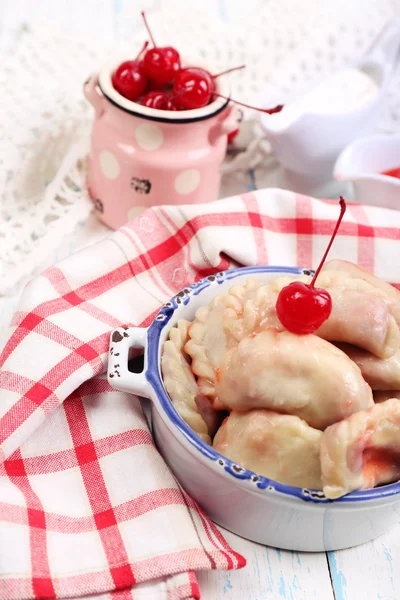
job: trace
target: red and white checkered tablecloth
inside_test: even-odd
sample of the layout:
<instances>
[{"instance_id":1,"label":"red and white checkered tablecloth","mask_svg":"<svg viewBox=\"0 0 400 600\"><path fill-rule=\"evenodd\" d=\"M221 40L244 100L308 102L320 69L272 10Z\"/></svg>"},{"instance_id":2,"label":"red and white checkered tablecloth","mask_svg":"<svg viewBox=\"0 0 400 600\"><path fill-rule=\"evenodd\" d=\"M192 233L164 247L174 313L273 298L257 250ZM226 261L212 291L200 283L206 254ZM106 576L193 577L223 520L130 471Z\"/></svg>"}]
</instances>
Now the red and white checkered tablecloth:
<instances>
[{"instance_id":1,"label":"red and white checkered tablecloth","mask_svg":"<svg viewBox=\"0 0 400 600\"><path fill-rule=\"evenodd\" d=\"M137 398L111 389L104 376L110 331L120 325L147 326L162 303L195 280L231 266L262 264L316 266L324 250L339 213L339 205L300 196L285 191L268 189L204 205L154 208L143 214L106 240L71 256L43 273L26 287L11 326L5 334L0 359L0 600L85 597L94 593L96 598L120 600L149 598L174 600L201 597L194 571L205 569L233 569L242 567L246 560L229 547L220 531L179 487L157 452ZM400 212L350 204L330 256L354 261L394 284L400 284Z\"/></svg>"}]
</instances>

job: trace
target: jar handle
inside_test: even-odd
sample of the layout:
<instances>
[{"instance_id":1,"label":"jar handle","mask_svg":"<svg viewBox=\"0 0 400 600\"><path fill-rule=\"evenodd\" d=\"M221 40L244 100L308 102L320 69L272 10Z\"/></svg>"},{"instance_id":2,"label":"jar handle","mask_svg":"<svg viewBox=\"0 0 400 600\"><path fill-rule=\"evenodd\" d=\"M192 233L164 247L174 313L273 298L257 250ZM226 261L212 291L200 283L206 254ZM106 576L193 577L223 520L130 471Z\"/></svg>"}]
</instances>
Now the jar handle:
<instances>
[{"instance_id":1,"label":"jar handle","mask_svg":"<svg viewBox=\"0 0 400 600\"><path fill-rule=\"evenodd\" d=\"M210 143L214 145L221 136L226 135L238 129L240 123L242 119L243 114L241 110L236 106L231 106L227 108L227 112L223 119L218 122L209 132L209 137Z\"/></svg>"},{"instance_id":2,"label":"jar handle","mask_svg":"<svg viewBox=\"0 0 400 600\"><path fill-rule=\"evenodd\" d=\"M90 76L83 86L83 92L85 97L95 110L96 117L99 117L104 111L104 97L99 89L98 84L98 74L93 74L95 75Z\"/></svg>"}]
</instances>

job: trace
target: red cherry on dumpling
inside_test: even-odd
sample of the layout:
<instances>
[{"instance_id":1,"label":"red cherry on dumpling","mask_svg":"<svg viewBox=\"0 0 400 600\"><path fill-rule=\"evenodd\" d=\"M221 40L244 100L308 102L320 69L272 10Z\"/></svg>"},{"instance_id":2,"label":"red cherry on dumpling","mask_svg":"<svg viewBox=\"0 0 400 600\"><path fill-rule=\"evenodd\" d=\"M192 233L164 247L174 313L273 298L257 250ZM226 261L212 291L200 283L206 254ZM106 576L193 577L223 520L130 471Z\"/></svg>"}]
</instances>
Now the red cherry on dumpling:
<instances>
[{"instance_id":1,"label":"red cherry on dumpling","mask_svg":"<svg viewBox=\"0 0 400 600\"><path fill-rule=\"evenodd\" d=\"M332 303L330 295L326 290L314 287L317 278L325 261L332 244L335 238L346 209L346 204L344 198L340 197L341 212L327 248L319 266L310 284L306 284L301 282L293 282L282 289L278 296L276 307L277 316L284 327L289 331L296 334L309 334L314 332L329 318L332 308Z\"/></svg>"},{"instance_id":2,"label":"red cherry on dumpling","mask_svg":"<svg viewBox=\"0 0 400 600\"><path fill-rule=\"evenodd\" d=\"M146 19L145 13L142 11L142 17L154 47L146 52L143 61L143 70L146 76L160 87L164 86L173 81L180 68L180 56L177 50L172 47L157 47L155 43Z\"/></svg>"},{"instance_id":3,"label":"red cherry on dumpling","mask_svg":"<svg viewBox=\"0 0 400 600\"><path fill-rule=\"evenodd\" d=\"M284 327L289 331L299 334L309 334L314 332L321 326L323 322L329 318L332 308L332 303L330 295L326 290L319 288L311 287L311 284L306 284L302 282L293 282L282 289L278 297L276 305L276 309L278 317Z\"/></svg>"},{"instance_id":4,"label":"red cherry on dumpling","mask_svg":"<svg viewBox=\"0 0 400 600\"><path fill-rule=\"evenodd\" d=\"M130 100L133 101L137 100L145 91L147 86L147 78L140 68L138 61L134 60L126 61L121 64L112 75L112 82L113 86L121 95Z\"/></svg>"}]
</instances>

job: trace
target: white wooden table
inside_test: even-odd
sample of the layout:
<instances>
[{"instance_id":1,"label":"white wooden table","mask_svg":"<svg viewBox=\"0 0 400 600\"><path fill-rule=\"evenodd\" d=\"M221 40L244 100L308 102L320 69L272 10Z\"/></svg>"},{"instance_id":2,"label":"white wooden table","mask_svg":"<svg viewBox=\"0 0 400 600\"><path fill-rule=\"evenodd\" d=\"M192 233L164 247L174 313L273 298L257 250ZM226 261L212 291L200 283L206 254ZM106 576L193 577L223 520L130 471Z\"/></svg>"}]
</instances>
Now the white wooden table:
<instances>
[{"instance_id":1,"label":"white wooden table","mask_svg":"<svg viewBox=\"0 0 400 600\"><path fill-rule=\"evenodd\" d=\"M342 551L314 554L281 551L252 543L227 532L226 537L233 547L247 558L248 564L244 570L233 572L198 573L203 599L210 600L332 600L400 600L400 523L395 529L375 541L356 548ZM120 10L124 0L29 0L0 0L0 50L5 47L10 33L22 22L42 22L75 30L87 31L88 35L119 36L115 18ZM76 233L64 241L61 247L46 260L49 265L72 251L77 247L88 244L108 234L106 228L99 224L93 216ZM10 297L0 297L0 328L6 327L18 302L18 293ZM223 19L229 20L230 13L244 0L209 0L217 2ZM239 193L247 189L256 189L257 175L249 171L248 178L240 189L230 190L230 193ZM151 0L140 3L136 0L138 11L145 6L152 6ZM256 9L257 0L247 0L247 7ZM340 2L336 1L339 11ZM188 2L197 0L181 0ZM306 0L304 1L306 15Z\"/></svg>"}]
</instances>

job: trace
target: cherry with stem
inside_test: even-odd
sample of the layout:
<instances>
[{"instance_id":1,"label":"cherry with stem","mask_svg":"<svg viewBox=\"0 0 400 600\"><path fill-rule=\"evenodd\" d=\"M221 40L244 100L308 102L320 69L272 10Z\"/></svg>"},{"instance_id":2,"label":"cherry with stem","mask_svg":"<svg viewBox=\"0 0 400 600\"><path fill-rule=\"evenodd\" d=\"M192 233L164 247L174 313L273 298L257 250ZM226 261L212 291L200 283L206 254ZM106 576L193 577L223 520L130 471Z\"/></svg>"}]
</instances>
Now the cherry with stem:
<instances>
[{"instance_id":1,"label":"cherry with stem","mask_svg":"<svg viewBox=\"0 0 400 600\"><path fill-rule=\"evenodd\" d=\"M222 98L230 101L236 104L250 109L269 114L274 114L279 112L283 109L284 105L278 105L273 108L265 109L253 106L236 100L218 93L214 93L214 96Z\"/></svg>"},{"instance_id":2,"label":"cherry with stem","mask_svg":"<svg viewBox=\"0 0 400 600\"><path fill-rule=\"evenodd\" d=\"M150 43L146 40L143 44L142 48L141 49L138 54L134 60L136 62L138 62L140 58L143 53L147 48L149 44Z\"/></svg>"},{"instance_id":3,"label":"cherry with stem","mask_svg":"<svg viewBox=\"0 0 400 600\"><path fill-rule=\"evenodd\" d=\"M179 71L181 67L180 60L180 56L177 50L171 46L165 47L158 47L156 44L150 28L147 21L144 10L141 15L154 48L149 49L146 53L143 60L143 71L148 78L153 82L162 87L167 85L172 82Z\"/></svg>"},{"instance_id":4,"label":"cherry with stem","mask_svg":"<svg viewBox=\"0 0 400 600\"><path fill-rule=\"evenodd\" d=\"M243 65L237 66L226 70L216 74L217 75L212 75L212 78L215 79L223 75L230 74L228 73L234 72L238 70L241 70L247 67L246 66L244 63Z\"/></svg>"},{"instance_id":5,"label":"cherry with stem","mask_svg":"<svg viewBox=\"0 0 400 600\"><path fill-rule=\"evenodd\" d=\"M245 65L241 65L213 75L204 69L196 67L188 67L180 70L174 82L172 91L173 95L181 109L188 110L201 108L207 105L212 101L214 97L220 97L246 107L263 112L272 113L281 111L283 105L278 106L273 109L262 109L245 104L222 95L215 91L215 79L231 72L245 68Z\"/></svg>"},{"instance_id":6,"label":"cherry with stem","mask_svg":"<svg viewBox=\"0 0 400 600\"><path fill-rule=\"evenodd\" d=\"M174 99L168 91L153 90L148 92L142 96L140 103L144 106L160 110L174 111L178 110L178 106L175 105Z\"/></svg>"},{"instance_id":7,"label":"cherry with stem","mask_svg":"<svg viewBox=\"0 0 400 600\"><path fill-rule=\"evenodd\" d=\"M212 101L214 96L216 92L216 89L215 80L221 76L223 76L242 69L246 68L246 64L242 64L244 65L237 66L223 71L214 75L211 75L212 80L212 84L209 89L210 95L209 101Z\"/></svg>"},{"instance_id":8,"label":"cherry with stem","mask_svg":"<svg viewBox=\"0 0 400 600\"><path fill-rule=\"evenodd\" d=\"M276 304L276 310L278 318L284 327L289 331L296 334L310 334L315 332L330 316L332 309L332 301L328 291L315 287L316 280L322 268L339 228L346 210L346 203L343 197L340 197L340 205L341 209L340 214L329 243L321 261L310 283L308 284L297 281L291 283L283 288L279 293Z\"/></svg>"},{"instance_id":9,"label":"cherry with stem","mask_svg":"<svg viewBox=\"0 0 400 600\"><path fill-rule=\"evenodd\" d=\"M346 203L343 197L341 195L339 203L341 208L340 215L337 222L328 245L326 250L317 269L314 274L313 278L310 284L309 283L310 287L314 287L317 278L325 262L331 247L336 236L344 215L346 211Z\"/></svg>"},{"instance_id":10,"label":"cherry with stem","mask_svg":"<svg viewBox=\"0 0 400 600\"><path fill-rule=\"evenodd\" d=\"M141 15L145 26L149 36L152 44L155 49L157 46L153 37L152 32L148 24L147 19L145 13L145 11L141 11Z\"/></svg>"},{"instance_id":11,"label":"cherry with stem","mask_svg":"<svg viewBox=\"0 0 400 600\"><path fill-rule=\"evenodd\" d=\"M148 41L146 41L135 59L126 61L119 65L118 67L112 75L112 83L114 88L124 97L132 101L136 100L143 94L147 87L148 80L141 67L140 57L147 48L148 44Z\"/></svg>"}]
</instances>

